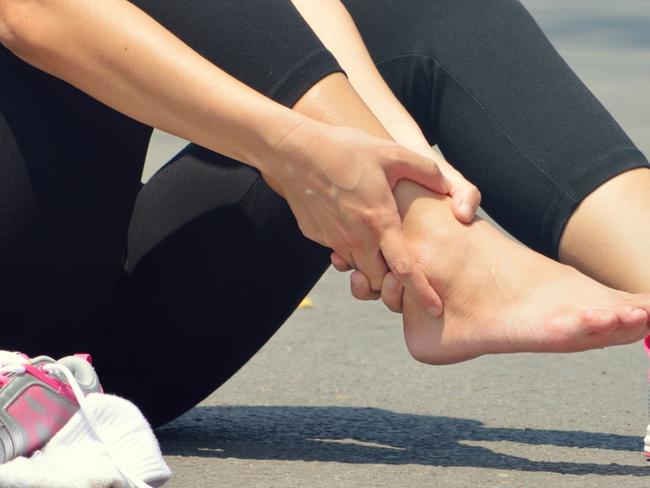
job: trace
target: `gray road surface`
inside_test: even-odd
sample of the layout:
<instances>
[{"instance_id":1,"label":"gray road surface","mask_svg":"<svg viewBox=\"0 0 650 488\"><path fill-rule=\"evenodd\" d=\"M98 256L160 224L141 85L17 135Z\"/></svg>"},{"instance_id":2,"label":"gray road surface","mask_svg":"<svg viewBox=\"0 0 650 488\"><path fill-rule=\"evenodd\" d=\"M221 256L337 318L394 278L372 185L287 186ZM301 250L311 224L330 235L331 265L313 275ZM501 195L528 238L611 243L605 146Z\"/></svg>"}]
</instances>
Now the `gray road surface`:
<instances>
[{"instance_id":1,"label":"gray road surface","mask_svg":"<svg viewBox=\"0 0 650 488\"><path fill-rule=\"evenodd\" d=\"M573 355L518 355L483 358L465 364L447 367L428 367L412 361L404 347L398 318L376 304L355 303L348 295L346 277L329 271L311 295L316 308L297 311L277 335L240 373L193 411L158 432L166 458L176 473L171 487L396 487L650 487L650 468L640 455L642 435L646 426L645 357L639 345ZM527 4L573 67L609 108L641 148L650 154L650 3L646 0L527 0ZM147 175L181 143L159 134L151 153ZM177 365L194 374L190 365Z\"/></svg>"}]
</instances>

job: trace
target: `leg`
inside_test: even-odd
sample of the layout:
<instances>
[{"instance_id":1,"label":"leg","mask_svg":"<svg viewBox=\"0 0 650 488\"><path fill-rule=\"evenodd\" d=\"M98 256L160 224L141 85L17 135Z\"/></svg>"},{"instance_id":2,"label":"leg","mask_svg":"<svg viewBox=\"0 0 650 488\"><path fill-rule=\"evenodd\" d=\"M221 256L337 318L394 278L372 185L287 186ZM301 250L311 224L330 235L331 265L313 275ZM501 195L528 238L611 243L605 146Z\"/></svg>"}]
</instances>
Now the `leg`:
<instances>
[{"instance_id":1,"label":"leg","mask_svg":"<svg viewBox=\"0 0 650 488\"><path fill-rule=\"evenodd\" d=\"M127 275L123 277L111 324L94 353L105 388L135 401L155 426L169 421L196 405L244 365L284 322L328 266L328 251L303 237L285 201L276 195L253 169L221 155L191 145L149 180L139 193L129 230ZM289 107L318 81L339 69L337 64L304 23L289 1L205 2L171 0L161 2L153 16L212 61L257 90ZM261 28L255 35L240 26L267 23L269 28ZM161 366L161 356L172 358L178 369ZM278 30L279 25L291 26Z\"/></svg>"},{"instance_id":2,"label":"leg","mask_svg":"<svg viewBox=\"0 0 650 488\"><path fill-rule=\"evenodd\" d=\"M437 288L444 298L446 312L442 320L433 320L407 294L405 298L404 319L407 344L413 355L424 362L441 364L461 361L486 353L537 351L569 352L638 340L646 335L647 310L650 310L650 296L641 298L607 288L569 268L531 251L505 237L484 221L478 220L469 226L462 225L451 214L448 198L435 195L413 183L400 183L395 193L408 237L422 256L430 278L436 282ZM333 123L352 124L380 137L388 137L385 131L345 84L332 77L314 86L309 96L298 102L296 108L313 117ZM431 226L432 216L437 225Z\"/></svg>"},{"instance_id":3,"label":"leg","mask_svg":"<svg viewBox=\"0 0 650 488\"><path fill-rule=\"evenodd\" d=\"M0 349L19 350L31 355L44 354L59 356L89 349L108 319L113 295L121 268L129 219L137 191L150 133L149 129L91 99L70 86L30 67L0 46L0 152L0 294L5 323L0 338Z\"/></svg>"},{"instance_id":4,"label":"leg","mask_svg":"<svg viewBox=\"0 0 650 488\"><path fill-rule=\"evenodd\" d=\"M97 356L105 382L110 389L135 400L155 424L160 424L182 413L216 388L241 366L274 332L327 265L327 251L302 238L286 205L250 170L232 161L192 146L149 181L139 196L129 235L129 280L125 280L124 318L113 323ZM316 84L294 108L328 122L351 124L384 136L379 124L363 106L340 75L334 75ZM578 328L583 333L587 320L601 328L614 324L617 334L612 340L628 340L639 335L640 322L645 323L646 314L632 309L641 299L619 298L615 293L602 288L608 302L602 317L579 318L584 303L573 305L570 293L558 306L570 321L567 328ZM159 364L161 351L173 357L178 365L190 365L199 372L188 381L185 367L171 368L161 374ZM427 198L438 216L449 215L446 202ZM174 384L174 397L168 396L169 384ZM593 301L600 305L605 300L597 296ZM235 72L245 81L247 72ZM252 295L259 302L250 307ZM539 314L539 309L531 308L531 314ZM186 197L192 192L198 192L195 198Z\"/></svg>"},{"instance_id":5,"label":"leg","mask_svg":"<svg viewBox=\"0 0 650 488\"><path fill-rule=\"evenodd\" d=\"M650 169L638 169L627 172L608 181L587 197L580 205L570 219L560 242L560 257L562 261L572 265L598 280L611 286L633 292L647 292L650 288L650 230L646 224L650 209Z\"/></svg>"},{"instance_id":6,"label":"leg","mask_svg":"<svg viewBox=\"0 0 650 488\"><path fill-rule=\"evenodd\" d=\"M137 401L155 425L167 421L191 406L223 383L273 334L327 265L327 252L302 237L286 205L249 168L192 146L153 178L140 194L131 228L130 261L135 327L128 325L129 345L122 340L127 331L118 327L104 354L99 356L109 387ZM503 249L512 257L520 256L521 262L531 263L527 269L504 270L504 276L511 275L529 288L514 299L520 307L519 320L526 311L527 328L513 342L521 348L549 347L552 338L555 348L576 347L574 336L571 344L557 341L557 336L567 331L581 335L578 347L602 345L605 334L607 342L638 338L648 316L633 307L639 301L605 288L565 268L508 241L482 222L468 228L476 230L476 254L466 253L480 262L487 256L499 256ZM431 276L449 277L450 289L469 283L489 285L493 283L481 276L452 278L461 268L449 250L466 240L467 228L454 220L448 208L448 199L433 197L415 186L402 184L398 191L406 227L416 242L423 234L427 249L437 249L453 269L431 270ZM387 135L340 75L333 75L317 83L295 106L296 110L332 123L351 123L383 137ZM183 368L165 372L162 385L156 385L159 351L169 351L179 364L191 364L205 374L190 383ZM425 227L431 214L447 223L446 241ZM187 187L199 192L190 208L179 208L178 192ZM530 286L528 274L532 270L549 277L545 285L557 289L551 294L541 286ZM490 316L509 322L515 314L496 300ZM449 347L450 352L476 353L455 337ZM118 350L128 357L139 358L123 364L108 363ZM581 311L584 302L605 305L601 312ZM459 321L453 310L466 311L449 297L448 315ZM559 330L546 330L532 337L541 319ZM538 300L556 299L552 306L557 315L547 318L547 307ZM167 398L164 387L171 381L175 386L174 399ZM413 349L415 356L426 359L419 350ZM426 344L419 336L413 343ZM417 205L424 207L424 212L416 212ZM418 320L412 330L425 323ZM253 296L256 307L248 306ZM466 329L453 324L452 330ZM578 291L566 297L573 287ZM170 209L161 216L159 209ZM147 349L138 353L136 347Z\"/></svg>"},{"instance_id":7,"label":"leg","mask_svg":"<svg viewBox=\"0 0 650 488\"><path fill-rule=\"evenodd\" d=\"M256 172L238 162L191 145L150 180L139 194L129 233L129 277L123 281L123 296L107 335L94 355L106 389L135 401L153 425L163 424L193 407L227 380L257 352L285 321L328 266L328 251L302 236L286 203L271 190Z\"/></svg>"},{"instance_id":8,"label":"leg","mask_svg":"<svg viewBox=\"0 0 650 488\"><path fill-rule=\"evenodd\" d=\"M405 233L418 250L431 278L437 282L437 288L445 305L445 315L440 319L432 319L406 294L404 298L404 319L406 342L414 357L429 364L448 364L462 361L486 354L517 352L573 352L634 342L648 335L649 295L633 295L606 287L568 266L562 265L511 240L480 219L465 227L458 226L448 215L437 212L431 199L437 198L417 186L410 184L400 188L401 197L398 201L403 217ZM436 228L427 225L432 215L436 216Z\"/></svg>"},{"instance_id":9,"label":"leg","mask_svg":"<svg viewBox=\"0 0 650 488\"><path fill-rule=\"evenodd\" d=\"M556 260L562 231L579 202L610 178L635 168L648 167L648 162L613 119L566 64L518 0L411 0L407 2L344 0L384 78L411 113L432 143L437 143L449 161L482 191L484 207L495 220L526 245Z\"/></svg>"},{"instance_id":10,"label":"leg","mask_svg":"<svg viewBox=\"0 0 650 488\"><path fill-rule=\"evenodd\" d=\"M387 1L381 7L354 0L345 1L385 79L419 123L431 142L438 142L446 156L483 191L485 206L493 217L523 242L551 257L556 257L562 229L580 201L606 180L634 168L647 167L647 162L605 110L564 63L520 4L511 0L489 2L413 0L408 10ZM589 260L611 275L625 250L606 258L602 255L608 241L601 239L591 249L601 251L598 256L585 253L586 231L593 233L594 225L586 228L584 223L572 241L575 251L566 258L579 265L577 258ZM643 291L643 285L631 288L629 282L644 271L637 269L631 274L624 266L618 274L627 281L606 281L633 291ZM428 360L444 362L458 360L443 354L436 359L429 352L440 345L440 338L429 337L429 346L416 348L423 354L429 349ZM591 214L593 225L605 206L616 207L610 199ZM418 324L416 314L407 306L405 316L409 324ZM617 217L619 222L631 223L629 207ZM452 326L447 320L444 329L447 335ZM622 239L618 242L641 242L637 239ZM390 34L399 29L401 36ZM635 218L642 216L638 209Z\"/></svg>"},{"instance_id":11,"label":"leg","mask_svg":"<svg viewBox=\"0 0 650 488\"><path fill-rule=\"evenodd\" d=\"M124 272L124 254L128 226L136 198L151 129L117 113L66 84L28 66L0 46L0 243L0 290L6 323L0 348L57 356L86 350L98 353L97 366L108 388L129 393L129 386L142 390L160 376L159 357L160 351L192 352L187 363L217 369L217 375L169 399L167 376L155 391L166 396L154 406L167 407L157 419L178 415L230 376L271 336L327 266L327 252L301 237L285 204L262 183L258 175L242 165L192 146L140 193L140 204L133 217L129 255L130 278ZM279 58L260 58L260 64L247 81L282 103L292 103L316 81L339 67L304 24L285 31L299 40L297 50L273 35ZM195 47L232 72L247 67L251 58L242 55L241 42L205 44L219 26L210 22L193 39ZM134 2L153 13L159 13L166 24L187 33L207 17L194 16L198 2L143 0ZM252 3L228 16L216 2L204 2L215 19L233 23L221 32L240 32L251 8L271 23L291 22L278 1ZM153 374L129 382L139 359L145 360L140 372ZM290 69L273 78L277 64L286 63ZM175 321L161 314L172 301ZM217 319L225 322L219 333L212 333ZM217 360L211 339L223 347ZM119 353L131 354L128 363ZM252 308L251 299L261 300ZM184 8L187 15L175 15ZM176 329L163 329L171 323Z\"/></svg>"}]
</instances>

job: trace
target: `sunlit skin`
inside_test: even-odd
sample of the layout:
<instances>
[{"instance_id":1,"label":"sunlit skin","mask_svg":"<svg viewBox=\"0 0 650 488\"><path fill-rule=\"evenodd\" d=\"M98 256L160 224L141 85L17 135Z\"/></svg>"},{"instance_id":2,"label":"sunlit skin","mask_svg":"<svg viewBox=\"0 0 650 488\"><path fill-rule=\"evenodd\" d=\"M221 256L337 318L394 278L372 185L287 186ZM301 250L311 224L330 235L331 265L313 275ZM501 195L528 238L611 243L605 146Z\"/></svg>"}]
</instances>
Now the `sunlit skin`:
<instances>
[{"instance_id":1,"label":"sunlit skin","mask_svg":"<svg viewBox=\"0 0 650 488\"><path fill-rule=\"evenodd\" d=\"M568 266L549 259L507 238L484 220L476 219L468 226L452 216L450 197L437 195L411 182L400 182L394 192L403 222L404 233L426 274L446 304L442 318L433 318L415 302L407 290L403 298L403 319L406 342L412 355L418 360L432 364L445 364L463 361L485 354L520 352L571 352L628 343L642 339L648 332L647 322L650 309L650 295L628 293L609 288ZM312 117L332 123L348 123L381 137L390 137L387 131L363 104L344 77L333 75L320 82L296 104L295 109ZM374 298L367 280L360 280L358 284L352 283L353 294L362 299ZM389 287L384 286L383 294L390 294ZM393 288L401 296L401 289Z\"/></svg>"},{"instance_id":2,"label":"sunlit skin","mask_svg":"<svg viewBox=\"0 0 650 488\"><path fill-rule=\"evenodd\" d=\"M294 0L302 14L343 65L350 78L337 73L320 80L291 110L273 102L244 85L198 55L144 13L125 0L107 0L92 5L78 0L0 0L0 42L27 62L74 85L90 95L140 121L178 135L258 168L273 187L288 200L304 235L336 251L333 260L339 269L354 267L352 293L362 300L381 296L390 309L403 311L406 341L411 352L418 360L438 364L461 361L485 354L524 351L575 351L635 341L646 335L650 297L607 288L570 267L551 261L509 240L486 223L472 217L481 198L477 190L428 146L415 122L391 94L379 76L347 14L338 0ZM639 225L650 206L647 190L650 178L644 170L615 178L587 198L570 221L561 244L561 258L605 282L634 292L648 291L648 232Z\"/></svg>"},{"instance_id":3,"label":"sunlit skin","mask_svg":"<svg viewBox=\"0 0 650 488\"><path fill-rule=\"evenodd\" d=\"M380 288L356 270L351 276L352 293L359 299L377 299L381 287L381 298L392 311L403 311L406 341L413 355L424 362L440 364L462 361L484 354L523 351L575 351L636 341L647 334L648 295L632 295L608 288L569 267L550 260L507 239L488 224L477 219L468 226L450 217L450 200L408 183L400 183L395 192L405 232L428 276L446 303L443 318L434 319L427 315L388 272ZM642 169L618 176L588 196L569 222L560 246L560 258L596 279L620 289L640 293L650 291L650 230L642 225L650 209L650 170ZM338 0L292 0L300 12L346 70L350 83L369 109L355 104L344 81L324 83L296 106L315 118L356 126L382 137L391 137L423 154L432 153L424 136L381 79L350 17ZM333 265L343 271L351 268L341 256L332 254ZM458 184L474 204L479 200L467 183Z\"/></svg>"},{"instance_id":4,"label":"sunlit skin","mask_svg":"<svg viewBox=\"0 0 650 488\"><path fill-rule=\"evenodd\" d=\"M449 185L432 158L424 157L393 142L380 139L354 128L332 126L313 120L272 101L234 78L198 54L144 12L126 0L107 0L91 3L78 0L0 0L0 43L27 63L68 82L111 107L144 123L177 135L210 149L255 167L274 180L292 208L305 235L345 256L375 281L381 281L386 270L393 270L404 285L416 295L420 304L434 315L441 314L442 303L407 249L391 188L399 178L411 179L434 191L449 192ZM352 162L353 174L347 176L348 162ZM315 143L320 151L312 150Z\"/></svg>"},{"instance_id":5,"label":"sunlit skin","mask_svg":"<svg viewBox=\"0 0 650 488\"><path fill-rule=\"evenodd\" d=\"M603 283L613 287L631 292L650 292L650 227L648 223L650 212L650 169L642 168L626 172L606 182L582 202L569 221L560 242L559 254L562 261L573 266Z\"/></svg>"}]
</instances>

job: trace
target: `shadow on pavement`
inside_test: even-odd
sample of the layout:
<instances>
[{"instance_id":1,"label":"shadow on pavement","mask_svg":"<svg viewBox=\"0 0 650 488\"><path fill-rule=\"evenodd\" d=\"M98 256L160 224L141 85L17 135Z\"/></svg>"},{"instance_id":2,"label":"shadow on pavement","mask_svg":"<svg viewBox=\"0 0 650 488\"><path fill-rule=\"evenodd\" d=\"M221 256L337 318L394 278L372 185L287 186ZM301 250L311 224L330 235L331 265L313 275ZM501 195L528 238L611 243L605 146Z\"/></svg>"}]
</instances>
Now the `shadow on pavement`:
<instances>
[{"instance_id":1,"label":"shadow on pavement","mask_svg":"<svg viewBox=\"0 0 650 488\"><path fill-rule=\"evenodd\" d=\"M484 447L464 444L483 441L506 441L524 444L639 452L643 448L640 437L580 431L566 431L488 427L476 420L458 418L404 414L373 408L277 406L213 406L196 408L181 418L156 431L165 455L268 460L336 462L398 465L403 464L489 468L570 474L650 476L650 469L640 464L636 466L613 464L537 461L492 451Z\"/></svg>"}]
</instances>

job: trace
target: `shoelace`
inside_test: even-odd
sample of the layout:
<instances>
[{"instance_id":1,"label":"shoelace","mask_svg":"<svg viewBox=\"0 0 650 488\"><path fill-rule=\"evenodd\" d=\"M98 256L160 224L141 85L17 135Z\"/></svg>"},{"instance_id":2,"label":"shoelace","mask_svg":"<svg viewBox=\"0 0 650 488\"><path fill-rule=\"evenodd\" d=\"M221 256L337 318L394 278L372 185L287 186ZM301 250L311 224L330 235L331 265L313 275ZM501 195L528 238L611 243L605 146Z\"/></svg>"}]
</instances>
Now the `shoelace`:
<instances>
[{"instance_id":1,"label":"shoelace","mask_svg":"<svg viewBox=\"0 0 650 488\"><path fill-rule=\"evenodd\" d=\"M153 488L139 479L136 476L118 462L111 446L105 439L101 433L101 429L90 408L83 392L72 372L64 365L57 363L48 363L41 367L45 371L61 380L61 375L66 379L73 392L83 414L94 433L105 449L108 456L116 469L126 480L137 488ZM7 382L6 374L26 374L25 364L31 364L30 360L18 354L2 352L0 354L0 388Z\"/></svg>"},{"instance_id":2,"label":"shoelace","mask_svg":"<svg viewBox=\"0 0 650 488\"><path fill-rule=\"evenodd\" d=\"M12 353L5 351L0 351L0 388L11 380L6 376L9 374L24 374L26 370L23 365L29 363L28 359L17 353Z\"/></svg>"}]
</instances>

